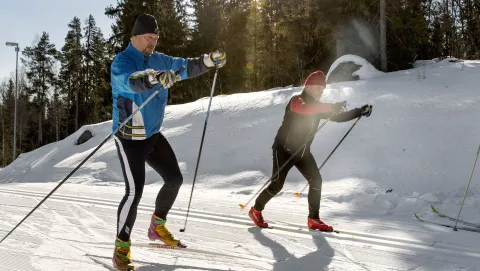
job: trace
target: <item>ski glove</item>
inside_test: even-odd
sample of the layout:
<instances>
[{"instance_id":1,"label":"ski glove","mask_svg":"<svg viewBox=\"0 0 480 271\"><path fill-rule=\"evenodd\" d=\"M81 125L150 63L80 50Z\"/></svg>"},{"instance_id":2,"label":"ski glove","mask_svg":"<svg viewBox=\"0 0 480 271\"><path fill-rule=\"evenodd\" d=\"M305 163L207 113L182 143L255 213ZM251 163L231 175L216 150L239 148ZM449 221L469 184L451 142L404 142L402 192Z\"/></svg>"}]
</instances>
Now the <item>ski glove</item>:
<instances>
[{"instance_id":1,"label":"ski glove","mask_svg":"<svg viewBox=\"0 0 480 271\"><path fill-rule=\"evenodd\" d=\"M364 116L368 117L370 116L372 112L372 107L374 106L366 104L368 105L366 105L362 106L361 109L361 115Z\"/></svg>"},{"instance_id":2,"label":"ski glove","mask_svg":"<svg viewBox=\"0 0 480 271\"><path fill-rule=\"evenodd\" d=\"M177 78L175 72L172 70L165 70L163 71L158 71L156 78L159 83L163 85L163 87L168 88L172 87L173 85L177 80Z\"/></svg>"},{"instance_id":3,"label":"ski glove","mask_svg":"<svg viewBox=\"0 0 480 271\"><path fill-rule=\"evenodd\" d=\"M343 102L339 102L332 104L332 115L336 115L340 113L346 112L347 110L346 105L346 101L341 101Z\"/></svg>"},{"instance_id":4,"label":"ski glove","mask_svg":"<svg viewBox=\"0 0 480 271\"><path fill-rule=\"evenodd\" d=\"M209 68L213 67L222 68L226 63L226 53L222 51L216 51L204 56L204 59L203 59L205 66L209 67Z\"/></svg>"}]
</instances>

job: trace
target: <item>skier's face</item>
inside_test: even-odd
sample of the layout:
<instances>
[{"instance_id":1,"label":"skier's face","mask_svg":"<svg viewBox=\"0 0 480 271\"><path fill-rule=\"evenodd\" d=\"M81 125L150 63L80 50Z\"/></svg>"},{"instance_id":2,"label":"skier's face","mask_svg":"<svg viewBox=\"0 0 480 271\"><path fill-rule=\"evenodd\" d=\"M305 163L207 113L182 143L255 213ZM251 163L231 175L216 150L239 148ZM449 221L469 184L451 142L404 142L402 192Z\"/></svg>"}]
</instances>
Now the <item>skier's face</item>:
<instances>
[{"instance_id":1,"label":"skier's face","mask_svg":"<svg viewBox=\"0 0 480 271\"><path fill-rule=\"evenodd\" d=\"M154 53L153 52L156 46L158 38L158 35L154 34L143 34L141 35L137 35L132 38L132 42L133 46L146 55L150 55Z\"/></svg>"},{"instance_id":2,"label":"skier's face","mask_svg":"<svg viewBox=\"0 0 480 271\"><path fill-rule=\"evenodd\" d=\"M325 88L324 86L320 85L309 85L307 86L306 87L306 92L312 97L316 100L319 101L323 93L323 91Z\"/></svg>"}]
</instances>

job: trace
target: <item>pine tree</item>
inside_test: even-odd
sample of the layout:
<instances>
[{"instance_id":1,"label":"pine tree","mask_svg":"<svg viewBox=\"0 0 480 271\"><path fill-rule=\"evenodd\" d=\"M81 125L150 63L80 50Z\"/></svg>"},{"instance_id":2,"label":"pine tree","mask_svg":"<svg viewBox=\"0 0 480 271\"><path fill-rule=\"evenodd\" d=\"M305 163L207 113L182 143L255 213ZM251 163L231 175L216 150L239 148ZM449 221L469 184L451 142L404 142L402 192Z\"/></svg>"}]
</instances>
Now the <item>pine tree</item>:
<instances>
[{"instance_id":1,"label":"pine tree","mask_svg":"<svg viewBox=\"0 0 480 271\"><path fill-rule=\"evenodd\" d=\"M5 94L3 98L5 105L5 118L6 116L5 123L7 124L5 127L5 133L7 138L9 154L13 156L13 145L14 139L13 141L14 127L14 118L15 110L14 112L15 100L15 85L13 79L9 79ZM8 159L10 161L12 161L13 157Z\"/></svg>"},{"instance_id":2,"label":"pine tree","mask_svg":"<svg viewBox=\"0 0 480 271\"><path fill-rule=\"evenodd\" d=\"M442 32L441 25L439 17L435 16L433 20L433 27L432 34L430 40L432 46L431 51L431 55L434 57L438 57L443 55L444 36Z\"/></svg>"},{"instance_id":3,"label":"pine tree","mask_svg":"<svg viewBox=\"0 0 480 271\"><path fill-rule=\"evenodd\" d=\"M249 91L255 91L261 88L259 84L258 79L260 77L258 65L258 61L261 41L260 36L260 27L261 22L260 17L260 4L258 0L254 0L248 16L247 23L247 40L249 45L246 49L246 60L247 62L245 71L246 79L246 86Z\"/></svg>"},{"instance_id":4,"label":"pine tree","mask_svg":"<svg viewBox=\"0 0 480 271\"><path fill-rule=\"evenodd\" d=\"M252 8L251 0L232 0L234 1L229 1L223 6L224 8L223 22L221 23L220 42L219 48L224 48L228 56L228 65L222 68L223 79L220 83L220 87L224 93L244 92L246 86L245 82L247 65L247 49L250 45L247 38L248 32L247 25L248 19L248 15ZM207 51L212 51L218 48L210 48L212 49Z\"/></svg>"},{"instance_id":5,"label":"pine tree","mask_svg":"<svg viewBox=\"0 0 480 271\"><path fill-rule=\"evenodd\" d=\"M0 86L0 116L1 120L0 118L1 137L2 141L1 142L1 155L2 157L0 166L4 166L7 164L6 151L8 144L6 141L6 134L5 136L6 126L5 121L7 114L5 114L6 108L5 103L5 99L6 85L7 84L3 83Z\"/></svg>"},{"instance_id":6,"label":"pine tree","mask_svg":"<svg viewBox=\"0 0 480 271\"><path fill-rule=\"evenodd\" d=\"M80 121L80 107L85 108L83 102L86 96L85 91L83 73L82 67L83 57L81 41L82 37L80 18L74 17L70 23L68 24L69 30L66 35L65 42L58 57L61 65L58 83L61 90L60 93L64 95L67 103L66 113L69 120L71 120L70 116L74 116L73 123L73 130L69 128L71 127L67 121L66 131L68 134L79 129L79 122L82 122L84 118L83 113Z\"/></svg>"},{"instance_id":7,"label":"pine tree","mask_svg":"<svg viewBox=\"0 0 480 271\"><path fill-rule=\"evenodd\" d=\"M28 102L28 96L26 92L26 84L27 86L26 79L27 81L25 70L23 69L19 69L18 80L17 105L17 157L27 149L30 150L30 147L25 145L24 141L26 132L27 132L27 128L26 123L28 122L29 114L27 110L26 106Z\"/></svg>"},{"instance_id":8,"label":"pine tree","mask_svg":"<svg viewBox=\"0 0 480 271\"><path fill-rule=\"evenodd\" d=\"M92 101L95 101L94 82L93 77L95 77L95 73L92 70L96 68L93 64L93 40L94 32L97 31L95 24L96 24L93 16L89 14L89 17L85 20L84 35L83 58L83 64L84 84L86 99L85 104L85 108L93 108L93 112L91 112L87 118L91 121L91 119L96 119L91 114L95 115L97 109Z\"/></svg>"},{"instance_id":9,"label":"pine tree","mask_svg":"<svg viewBox=\"0 0 480 271\"><path fill-rule=\"evenodd\" d=\"M72 86L75 94L75 131L77 131L79 127L79 115L80 107L85 108L84 104L82 103L85 99L85 93L81 90L85 90L83 77L82 70L82 65L83 59L81 42L82 36L81 25L80 18L75 17L68 26L70 28L69 32L66 36L72 38L67 42L71 42L71 51L67 53L67 58L71 65L72 78L74 83Z\"/></svg>"},{"instance_id":10,"label":"pine tree","mask_svg":"<svg viewBox=\"0 0 480 271\"><path fill-rule=\"evenodd\" d=\"M280 10L277 3L277 0L266 0L262 2L261 9L262 9L261 16L262 26L261 35L263 42L260 46L262 53L259 57L259 72L262 76L261 84L264 88L268 88L281 85L280 84L281 79L278 78L282 76L276 69L281 67L276 63L277 57L276 53L279 42L277 37L275 34L275 25L278 23L279 19Z\"/></svg>"},{"instance_id":11,"label":"pine tree","mask_svg":"<svg viewBox=\"0 0 480 271\"><path fill-rule=\"evenodd\" d=\"M181 53L181 49L185 47L187 32L187 25L185 8L180 0L157 1L153 0L119 0L116 7L110 6L106 8L105 14L116 21L112 28L113 36L109 39L109 43L113 44L116 49L115 53L125 49L130 41L132 30L135 22L138 16L145 13L153 15L156 19L159 27L160 37L156 50L172 55Z\"/></svg>"},{"instance_id":12,"label":"pine tree","mask_svg":"<svg viewBox=\"0 0 480 271\"><path fill-rule=\"evenodd\" d=\"M465 54L468 58L473 59L478 59L480 56L480 3L477 1L467 0L463 0L463 7L462 11L464 19L464 26L463 39L465 43Z\"/></svg>"},{"instance_id":13,"label":"pine tree","mask_svg":"<svg viewBox=\"0 0 480 271\"><path fill-rule=\"evenodd\" d=\"M9 82L4 82L0 87L0 96L2 103L0 103L1 121L0 123L2 131L1 135L2 137L1 147L2 149L2 165L6 165L12 161L13 157L13 142L14 108L14 96L15 86L12 78L7 81Z\"/></svg>"},{"instance_id":14,"label":"pine tree","mask_svg":"<svg viewBox=\"0 0 480 271\"><path fill-rule=\"evenodd\" d=\"M27 92L35 106L35 111L38 118L38 125L37 146L41 146L44 142L43 137L43 128L42 121L45 116L45 106L47 99L47 93L54 81L55 75L53 71L54 59L57 53L54 44L51 44L48 33L43 32L39 42L35 47L26 47L23 51L22 63L25 65L27 71L26 73L29 83L27 87Z\"/></svg>"},{"instance_id":15,"label":"pine tree","mask_svg":"<svg viewBox=\"0 0 480 271\"><path fill-rule=\"evenodd\" d=\"M88 121L90 123L96 123L107 119L106 115L105 102L111 102L111 95L110 88L106 79L109 75L107 66L109 62L110 58L106 42L99 27L96 26L95 19L90 15L86 22L85 33L85 38L84 53L86 81L85 85L87 90L88 96L86 108L89 108Z\"/></svg>"}]
</instances>

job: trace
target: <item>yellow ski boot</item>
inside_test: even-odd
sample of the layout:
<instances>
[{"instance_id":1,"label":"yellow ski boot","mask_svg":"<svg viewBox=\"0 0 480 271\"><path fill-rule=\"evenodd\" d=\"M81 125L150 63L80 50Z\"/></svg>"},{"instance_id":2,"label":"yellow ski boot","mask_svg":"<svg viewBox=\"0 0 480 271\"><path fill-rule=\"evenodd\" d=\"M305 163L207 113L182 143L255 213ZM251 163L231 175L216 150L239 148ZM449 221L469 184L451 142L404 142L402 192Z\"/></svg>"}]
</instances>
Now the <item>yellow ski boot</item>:
<instances>
[{"instance_id":1,"label":"yellow ski boot","mask_svg":"<svg viewBox=\"0 0 480 271\"><path fill-rule=\"evenodd\" d=\"M131 241L125 242L127 241L123 241L117 237L115 243L115 247L113 257L112 259L113 265L116 269L121 270L125 270L130 271L134 270L134 266L133 266L130 254L130 251Z\"/></svg>"},{"instance_id":2,"label":"yellow ski boot","mask_svg":"<svg viewBox=\"0 0 480 271\"><path fill-rule=\"evenodd\" d=\"M186 246L182 244L179 240L175 239L165 226L166 220L164 220L160 218L153 214L151 219L151 223L149 228L148 231L148 238L152 241L159 240L163 242L167 245L169 246L173 246L186 247Z\"/></svg>"}]
</instances>

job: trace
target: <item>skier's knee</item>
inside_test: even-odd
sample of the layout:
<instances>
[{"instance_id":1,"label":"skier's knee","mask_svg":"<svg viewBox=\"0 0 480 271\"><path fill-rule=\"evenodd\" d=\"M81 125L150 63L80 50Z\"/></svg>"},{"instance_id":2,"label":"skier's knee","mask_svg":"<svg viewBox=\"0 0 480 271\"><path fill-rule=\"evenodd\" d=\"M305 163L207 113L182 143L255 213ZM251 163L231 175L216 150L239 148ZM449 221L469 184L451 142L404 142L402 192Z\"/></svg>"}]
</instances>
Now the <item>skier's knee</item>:
<instances>
[{"instance_id":1,"label":"skier's knee","mask_svg":"<svg viewBox=\"0 0 480 271\"><path fill-rule=\"evenodd\" d=\"M322 186L322 179L320 178L315 178L317 179L313 179L309 181L309 184L311 188L316 189L317 189L321 190Z\"/></svg>"},{"instance_id":2,"label":"skier's knee","mask_svg":"<svg viewBox=\"0 0 480 271\"><path fill-rule=\"evenodd\" d=\"M176 187L180 187L183 183L183 176L181 175L177 176L175 178L174 184Z\"/></svg>"},{"instance_id":3,"label":"skier's knee","mask_svg":"<svg viewBox=\"0 0 480 271\"><path fill-rule=\"evenodd\" d=\"M165 183L165 185L170 188L180 188L180 187L183 183L183 176L181 174L177 174L179 175L171 176Z\"/></svg>"},{"instance_id":4,"label":"skier's knee","mask_svg":"<svg viewBox=\"0 0 480 271\"><path fill-rule=\"evenodd\" d=\"M273 183L268 187L267 192L273 196L277 195L282 189L283 188L283 184L279 184Z\"/></svg>"},{"instance_id":5,"label":"skier's knee","mask_svg":"<svg viewBox=\"0 0 480 271\"><path fill-rule=\"evenodd\" d=\"M132 205L137 206L139 204L142 197L143 192L143 188L138 188L133 191L130 192L129 197L133 197L132 204Z\"/></svg>"},{"instance_id":6,"label":"skier's knee","mask_svg":"<svg viewBox=\"0 0 480 271\"><path fill-rule=\"evenodd\" d=\"M141 195L138 195L134 197L132 202L132 206L138 206L140 202L141 198Z\"/></svg>"}]
</instances>

